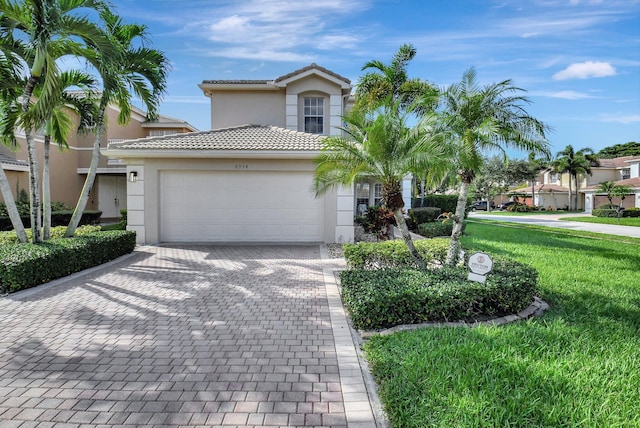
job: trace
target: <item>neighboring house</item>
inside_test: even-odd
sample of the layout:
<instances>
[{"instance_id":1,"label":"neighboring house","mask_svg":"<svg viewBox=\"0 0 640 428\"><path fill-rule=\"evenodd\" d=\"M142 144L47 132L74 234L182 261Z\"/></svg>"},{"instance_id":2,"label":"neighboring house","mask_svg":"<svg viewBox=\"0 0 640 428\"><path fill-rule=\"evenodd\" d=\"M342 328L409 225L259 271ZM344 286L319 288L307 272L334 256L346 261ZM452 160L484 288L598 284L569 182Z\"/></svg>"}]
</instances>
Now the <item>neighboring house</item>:
<instances>
[{"instance_id":1,"label":"neighboring house","mask_svg":"<svg viewBox=\"0 0 640 428\"><path fill-rule=\"evenodd\" d=\"M636 207L640 207L640 156L628 156L611 159L600 159L600 167L593 169L598 171L598 181L592 179L580 190L584 199L585 212L590 212L594 209L609 202L605 194L600 193L597 189L599 184L606 181L612 181L619 185L627 185L632 189L631 193L626 196L622 204L625 208ZM614 203L620 203L619 198L615 198Z\"/></svg>"},{"instance_id":2,"label":"neighboring house","mask_svg":"<svg viewBox=\"0 0 640 428\"><path fill-rule=\"evenodd\" d=\"M94 133L83 135L72 134L68 142L68 147L61 151L56 143L52 143L50 153L51 201L62 202L74 208L85 181L91 159L94 140ZM125 165L121 160L101 156L93 189L86 209L102 210L102 219L114 219L119 217L121 209L127 209ZM160 115L156 121L150 122L146 120L146 113L137 108L133 109L129 123L124 126L117 125L118 110L111 106L107 111L109 125L106 134L102 137L101 147L105 148L109 142L122 141L126 139L138 138L196 131L194 127L187 122ZM21 190L29 191L27 155L24 135L18 135L19 149L14 152L5 147L0 148L0 160L16 197ZM42 171L44 135L38 133L35 138L39 166Z\"/></svg>"},{"instance_id":3,"label":"neighboring house","mask_svg":"<svg viewBox=\"0 0 640 428\"><path fill-rule=\"evenodd\" d=\"M600 159L598 167L592 167L592 175L578 175L578 209L583 209L587 212L608 202L606 196L597 192L598 185L606 181L612 181L618 184L624 184L632 187L634 196L628 195L624 201L624 207L640 207L640 156L628 156L611 159ZM534 205L548 209L561 209L569 206L569 177L568 173L560 174L549 169L542 172L540 178L535 187L535 196ZM519 192L530 195L531 191L530 187L519 189ZM572 193L572 198L576 197Z\"/></svg>"},{"instance_id":4,"label":"neighboring house","mask_svg":"<svg viewBox=\"0 0 640 428\"><path fill-rule=\"evenodd\" d=\"M176 136L152 137L110 144L104 153L108 156L123 159L131 180L128 184L128 209L129 229L137 231L138 243L183 242L353 242L353 223L356 200L353 187L336 188L317 198L313 190L314 159L320 151L322 138L332 135L339 135L343 117L351 106L351 81L314 63L273 80L205 80L199 86L211 100L211 130ZM367 204L375 203L376 187L372 182L363 194L368 192Z\"/></svg>"}]
</instances>

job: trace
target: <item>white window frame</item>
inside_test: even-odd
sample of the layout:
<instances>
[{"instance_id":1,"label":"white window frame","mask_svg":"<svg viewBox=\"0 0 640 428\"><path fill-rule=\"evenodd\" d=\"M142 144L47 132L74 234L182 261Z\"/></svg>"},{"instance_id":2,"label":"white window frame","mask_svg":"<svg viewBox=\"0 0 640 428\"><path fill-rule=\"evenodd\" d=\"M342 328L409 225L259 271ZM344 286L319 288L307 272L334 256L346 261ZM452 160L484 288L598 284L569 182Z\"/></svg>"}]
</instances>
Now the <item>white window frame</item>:
<instances>
[{"instance_id":1,"label":"white window frame","mask_svg":"<svg viewBox=\"0 0 640 428\"><path fill-rule=\"evenodd\" d=\"M303 97L303 106L302 123L304 132L315 134L324 134L324 115L325 111L324 104L324 97L316 96L312 97ZM313 124L307 123L307 119L316 119Z\"/></svg>"},{"instance_id":2,"label":"white window frame","mask_svg":"<svg viewBox=\"0 0 640 428\"><path fill-rule=\"evenodd\" d=\"M631 168L625 168L621 169L621 176L623 180L632 178L631 177Z\"/></svg>"}]
</instances>

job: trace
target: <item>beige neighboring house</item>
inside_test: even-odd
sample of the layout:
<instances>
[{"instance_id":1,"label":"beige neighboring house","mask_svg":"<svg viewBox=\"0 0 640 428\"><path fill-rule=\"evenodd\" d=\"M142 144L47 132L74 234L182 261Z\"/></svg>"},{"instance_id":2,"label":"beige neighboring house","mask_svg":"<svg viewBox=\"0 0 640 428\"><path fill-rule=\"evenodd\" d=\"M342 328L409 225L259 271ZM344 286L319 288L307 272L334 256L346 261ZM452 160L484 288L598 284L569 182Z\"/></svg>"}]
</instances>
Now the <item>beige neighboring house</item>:
<instances>
[{"instance_id":1,"label":"beige neighboring house","mask_svg":"<svg viewBox=\"0 0 640 428\"><path fill-rule=\"evenodd\" d=\"M62 202L74 208L87 176L91 159L94 140L94 134L79 135L75 134L69 138L68 148L61 150L53 142L50 151L51 201ZM109 159L101 154L95 183L86 209L102 211L102 219L115 219L119 217L121 209L127 209L126 184L126 167L122 160L115 158ZM137 108L133 109L129 123L123 127L117 124L118 111L114 106L107 109L108 125L107 134L102 137L101 147L106 148L108 143L131 139L196 131L195 127L184 121L160 115L156 121L147 121L145 112ZM18 135L19 149L14 152L5 147L0 148L0 160L16 197L21 190L29 193L28 168L25 135ZM42 171L44 135L36 135L35 140L39 166Z\"/></svg>"},{"instance_id":2,"label":"beige neighboring house","mask_svg":"<svg viewBox=\"0 0 640 428\"><path fill-rule=\"evenodd\" d=\"M163 242L353 242L353 223L356 200L353 186L337 188L317 197L313 191L314 159L320 151L322 139L331 135L339 135L342 118L351 106L351 82L346 78L314 63L272 80L205 80L199 86L205 95L211 99L211 130L176 136L151 137L110 144L104 153L111 158L122 159L132 180L127 184L129 229L137 231L138 243L153 244ZM368 189L372 203L376 193L373 183Z\"/></svg>"},{"instance_id":3,"label":"beige neighboring house","mask_svg":"<svg viewBox=\"0 0 640 428\"><path fill-rule=\"evenodd\" d=\"M592 167L592 175L578 175L578 209L584 209L587 213L608 202L606 195L598 193L597 189L599 184L610 180L617 184L628 185L633 189L632 193L626 197L623 203L625 207L640 207L640 156L627 156L610 159L599 159L599 167ZM536 184L534 205L550 209L563 209L569 205L569 174L556 173L551 170L545 170L541 174ZM519 192L530 195L532 189L522 188ZM572 193L572 198L576 197Z\"/></svg>"},{"instance_id":4,"label":"beige neighboring house","mask_svg":"<svg viewBox=\"0 0 640 428\"><path fill-rule=\"evenodd\" d=\"M593 177L585 185L580 191L584 201L585 212L589 213L594 209L609 202L605 194L600 193L597 189L599 184L606 181L612 181L619 185L625 185L631 187L631 193L626 196L622 203L623 207L627 208L634 207L640 207L640 156L626 156L612 159L600 159L600 167L594 169ZM616 197L613 202L617 204L621 201ZM597 180L593 180L596 176L597 171Z\"/></svg>"}]
</instances>

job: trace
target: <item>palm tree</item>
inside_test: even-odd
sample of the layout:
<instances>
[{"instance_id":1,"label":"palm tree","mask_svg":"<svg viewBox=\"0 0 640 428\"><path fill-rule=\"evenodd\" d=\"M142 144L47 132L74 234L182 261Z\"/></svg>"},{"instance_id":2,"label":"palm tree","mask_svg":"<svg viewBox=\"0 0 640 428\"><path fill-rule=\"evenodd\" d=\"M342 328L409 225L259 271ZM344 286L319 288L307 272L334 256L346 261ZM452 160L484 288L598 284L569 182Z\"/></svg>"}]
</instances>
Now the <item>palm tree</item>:
<instances>
[{"instance_id":1,"label":"palm tree","mask_svg":"<svg viewBox=\"0 0 640 428\"><path fill-rule=\"evenodd\" d=\"M25 132L29 165L30 199L33 243L41 242L41 210L37 160L33 130L46 121L49 110L45 108L39 109L45 116L27 115L31 107L33 90L38 82L42 81L42 91L37 101L45 106L53 103L53 99L59 88L59 71L55 60L65 55L82 55L82 49L87 46L97 49L102 49L103 55L111 55L115 54L100 28L81 13L85 9L89 11L99 11L106 8L105 3L99 0L24 0L20 2L14 2L10 0L0 0L0 37L15 43L20 40L20 52L13 52L21 55L29 70L28 78L20 99L23 117L20 122Z\"/></svg>"},{"instance_id":2,"label":"palm tree","mask_svg":"<svg viewBox=\"0 0 640 428\"><path fill-rule=\"evenodd\" d=\"M356 101L355 108L364 111L372 111L386 104L390 103L400 108L406 109L415 104L416 99L424 98L425 94L435 95L437 91L432 85L419 79L409 79L407 75L407 67L409 63L416 55L416 50L411 44L403 44L394 55L391 64L387 65L378 60L371 60L364 65L362 70L373 69L360 78L356 88L355 95ZM430 98L427 106L433 106L434 99ZM419 107L418 112L422 110Z\"/></svg>"},{"instance_id":3,"label":"palm tree","mask_svg":"<svg viewBox=\"0 0 640 428\"><path fill-rule=\"evenodd\" d=\"M100 14L113 45L118 48L118 57L108 57L99 52L85 53L102 77L103 86L96 119L95 137L90 166L82 191L67 229L65 236L70 237L74 235L88 201L96 176L100 153L100 142L106 126L105 110L113 102L119 107L118 123L122 125L127 123L131 116L132 104L132 92L145 104L149 119L154 119L157 113L157 109L166 88L166 76L169 69L168 60L161 51L145 47L144 44L147 40L146 26L135 24L124 24L120 17L105 9ZM137 41L143 42L142 46L134 46Z\"/></svg>"},{"instance_id":4,"label":"palm tree","mask_svg":"<svg viewBox=\"0 0 640 428\"><path fill-rule=\"evenodd\" d=\"M599 162L592 149L586 148L575 151L572 145L567 145L564 150L557 153L556 157L551 164L554 170L559 173L569 173L569 209L577 209L578 201L578 176L585 174L592 175L592 166L598 166ZM572 181L575 185L575 203L572 207Z\"/></svg>"},{"instance_id":5,"label":"palm tree","mask_svg":"<svg viewBox=\"0 0 640 428\"><path fill-rule=\"evenodd\" d=\"M372 179L382 184L382 198L384 206L392 211L403 238L417 266L423 269L427 266L415 248L403 215L402 180L418 166L441 165L445 153L438 139L439 135L433 128L433 116L425 116L419 124L412 129L407 126L407 114L399 113L397 105L386 106L373 118L355 110L342 120L347 124L342 130L347 137L331 137L324 140L321 152L317 158L314 184L317 194L321 194L330 188L341 185L352 185L360 179Z\"/></svg>"},{"instance_id":6,"label":"palm tree","mask_svg":"<svg viewBox=\"0 0 640 428\"><path fill-rule=\"evenodd\" d=\"M19 109L16 101L19 97L21 88L26 84L22 78L23 72L22 65L12 53L14 46L13 42L8 44L8 38L0 37L0 138L3 144L14 150L17 144L15 137L15 124L18 119ZM26 243L28 239L22 220L18 211L14 197L4 169L0 165L0 191L3 197L7 211L17 237L20 242Z\"/></svg>"},{"instance_id":7,"label":"palm tree","mask_svg":"<svg viewBox=\"0 0 640 428\"><path fill-rule=\"evenodd\" d=\"M548 144L545 139L545 132L549 129L542 122L529 115L523 106L529 103L529 99L520 93L524 91L513 85L510 79L482 87L478 84L474 67L464 72L461 82L450 85L442 94L442 104L439 109L440 118L450 135L449 143L456 154L453 162L461 182L460 190L455 213L453 216L454 226L447 258L447 262L452 265L456 263L460 252L460 239L470 186L481 167L483 160L482 156L485 152L498 151L506 159L506 147L544 154L548 154Z\"/></svg>"},{"instance_id":8,"label":"palm tree","mask_svg":"<svg viewBox=\"0 0 640 428\"><path fill-rule=\"evenodd\" d=\"M43 228L43 240L48 240L50 236L51 220L50 171L49 156L51 139L57 142L61 150L68 147L67 140L74 127L70 113L75 114L79 120L77 132L87 132L92 128L95 115L94 111L96 107L92 92L96 82L93 77L86 73L75 70L61 72L60 78L61 84L59 85L60 91L55 98L51 98L53 103L45 107L51 110L49 117L44 127L44 156L42 182ZM79 88L83 91L66 91L71 88ZM39 95L38 86L33 94Z\"/></svg>"},{"instance_id":9,"label":"palm tree","mask_svg":"<svg viewBox=\"0 0 640 428\"><path fill-rule=\"evenodd\" d=\"M605 193L610 205L613 205L613 198L615 195L617 188L616 190L617 185L612 181L607 181L600 183L597 188L598 192Z\"/></svg>"}]
</instances>

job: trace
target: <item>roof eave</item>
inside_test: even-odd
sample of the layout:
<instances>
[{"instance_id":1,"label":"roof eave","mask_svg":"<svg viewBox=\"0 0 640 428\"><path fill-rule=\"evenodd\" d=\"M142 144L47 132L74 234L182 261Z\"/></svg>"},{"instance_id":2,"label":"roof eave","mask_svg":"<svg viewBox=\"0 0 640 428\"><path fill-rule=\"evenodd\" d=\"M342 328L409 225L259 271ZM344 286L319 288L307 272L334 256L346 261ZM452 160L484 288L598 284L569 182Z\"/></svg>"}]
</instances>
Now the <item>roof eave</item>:
<instances>
[{"instance_id":1,"label":"roof eave","mask_svg":"<svg viewBox=\"0 0 640 428\"><path fill-rule=\"evenodd\" d=\"M196 158L207 159L215 158L220 159L238 158L249 159L315 159L321 152L317 150L302 151L296 150L165 150L143 149L128 149L108 148L106 149L101 149L101 154L111 158L129 159L133 158L138 159L143 158L148 159L187 158L192 159Z\"/></svg>"}]
</instances>

